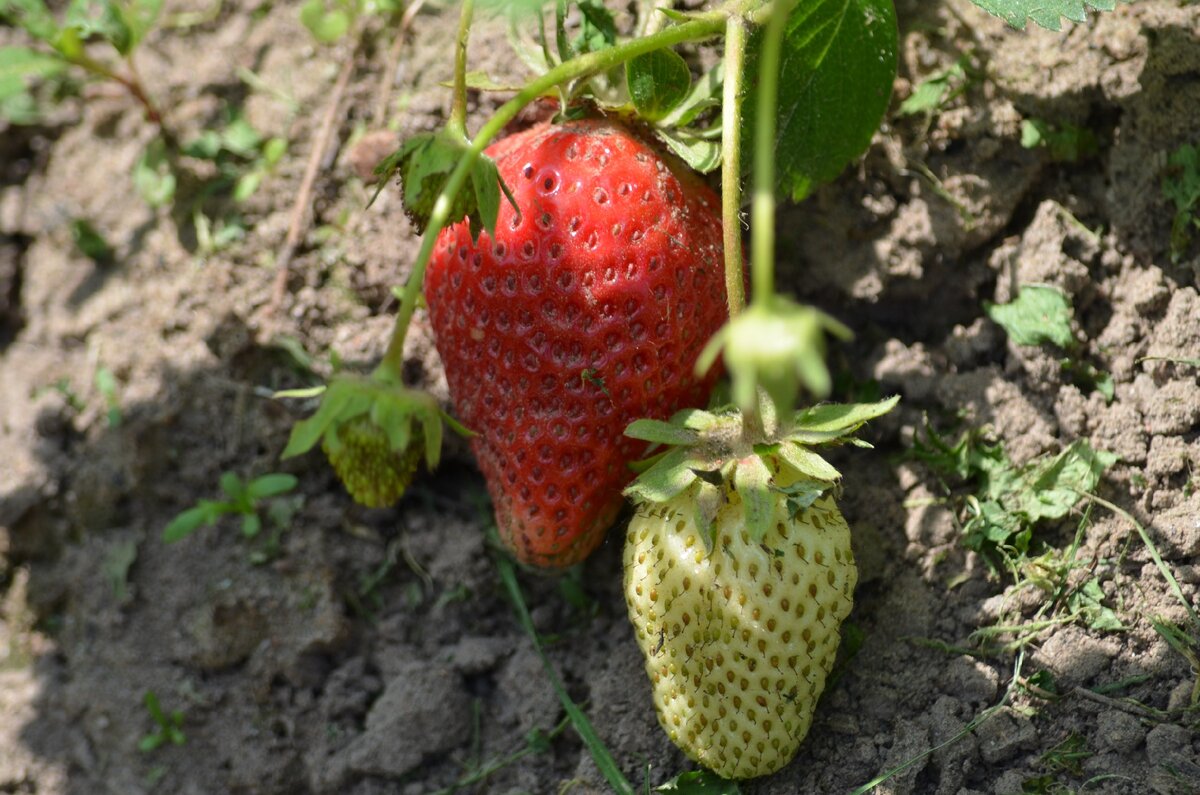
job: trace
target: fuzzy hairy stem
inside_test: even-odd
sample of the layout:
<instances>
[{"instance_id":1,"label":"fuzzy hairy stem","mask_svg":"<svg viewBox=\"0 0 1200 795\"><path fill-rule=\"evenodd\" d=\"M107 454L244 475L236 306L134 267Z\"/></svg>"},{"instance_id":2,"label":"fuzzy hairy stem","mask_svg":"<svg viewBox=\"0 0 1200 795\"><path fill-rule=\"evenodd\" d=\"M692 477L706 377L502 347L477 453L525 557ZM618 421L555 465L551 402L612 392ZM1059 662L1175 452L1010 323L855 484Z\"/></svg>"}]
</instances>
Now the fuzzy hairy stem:
<instances>
[{"instance_id":1,"label":"fuzzy hairy stem","mask_svg":"<svg viewBox=\"0 0 1200 795\"><path fill-rule=\"evenodd\" d=\"M745 286L743 272L741 214L741 121L744 68L748 25L744 18L737 14L729 16L725 36L722 135L722 214L727 305L730 319L736 317L745 306Z\"/></svg>"},{"instance_id":2,"label":"fuzzy hairy stem","mask_svg":"<svg viewBox=\"0 0 1200 795\"><path fill-rule=\"evenodd\" d=\"M752 302L764 305L770 301L774 293L775 213L775 154L779 81L782 46L787 19L797 0L776 0L771 7L771 13L764 36L760 59L757 116L755 120L754 189L752 208Z\"/></svg>"},{"instance_id":3,"label":"fuzzy hairy stem","mask_svg":"<svg viewBox=\"0 0 1200 795\"><path fill-rule=\"evenodd\" d=\"M467 49L471 24L473 16L474 0L464 0L460 15L459 25L456 41L452 105L447 125L448 129L466 138L466 81Z\"/></svg>"}]
</instances>

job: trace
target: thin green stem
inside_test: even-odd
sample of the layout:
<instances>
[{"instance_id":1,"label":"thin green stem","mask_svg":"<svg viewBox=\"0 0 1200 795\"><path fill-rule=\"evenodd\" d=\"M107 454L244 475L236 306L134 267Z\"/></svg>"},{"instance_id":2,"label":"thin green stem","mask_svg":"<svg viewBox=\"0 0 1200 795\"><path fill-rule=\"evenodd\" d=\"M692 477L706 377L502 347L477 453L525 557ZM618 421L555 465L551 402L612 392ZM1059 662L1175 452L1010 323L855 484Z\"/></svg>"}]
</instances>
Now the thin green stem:
<instances>
[{"instance_id":1,"label":"thin green stem","mask_svg":"<svg viewBox=\"0 0 1200 795\"><path fill-rule=\"evenodd\" d=\"M174 148L175 138L171 131L166 127L161 112L145 90L131 56L126 58L126 63L130 76L122 75L103 63L82 53L70 55L62 54L65 59L95 76L115 82L124 87L128 92L142 107L146 118L158 128L161 135L170 148Z\"/></svg>"},{"instance_id":2,"label":"thin green stem","mask_svg":"<svg viewBox=\"0 0 1200 795\"><path fill-rule=\"evenodd\" d=\"M453 200L466 181L471 169L485 148L525 106L561 84L611 69L641 55L666 47L710 38L722 32L730 15L742 14L752 21L766 8L754 0L736 0L718 9L695 17L686 22L669 27L652 36L623 43L600 51L584 54L563 63L531 81L512 99L500 107L476 135L467 151L459 161L436 201L425 231L417 258L403 293L389 345L376 372L377 376L399 380L403 362L403 344L422 289L424 275L437 237L446 224Z\"/></svg>"},{"instance_id":3,"label":"thin green stem","mask_svg":"<svg viewBox=\"0 0 1200 795\"><path fill-rule=\"evenodd\" d=\"M722 208L725 273L728 311L731 319L737 316L745 306L745 291L743 271L741 220L741 128L744 67L748 30L746 20L739 15L731 15L727 21L724 57L723 112L722 127Z\"/></svg>"},{"instance_id":4,"label":"thin green stem","mask_svg":"<svg viewBox=\"0 0 1200 795\"><path fill-rule=\"evenodd\" d=\"M467 51L470 30L473 14L474 0L464 0L460 15L458 34L456 40L453 95L450 114L447 124L447 129L466 138L466 77Z\"/></svg>"},{"instance_id":5,"label":"thin green stem","mask_svg":"<svg viewBox=\"0 0 1200 795\"><path fill-rule=\"evenodd\" d=\"M775 211L775 154L779 80L782 46L788 16L797 0L777 0L773 4L764 37L760 59L757 116L755 121L754 188L752 207L752 301L757 305L767 305L774 295Z\"/></svg>"}]
</instances>

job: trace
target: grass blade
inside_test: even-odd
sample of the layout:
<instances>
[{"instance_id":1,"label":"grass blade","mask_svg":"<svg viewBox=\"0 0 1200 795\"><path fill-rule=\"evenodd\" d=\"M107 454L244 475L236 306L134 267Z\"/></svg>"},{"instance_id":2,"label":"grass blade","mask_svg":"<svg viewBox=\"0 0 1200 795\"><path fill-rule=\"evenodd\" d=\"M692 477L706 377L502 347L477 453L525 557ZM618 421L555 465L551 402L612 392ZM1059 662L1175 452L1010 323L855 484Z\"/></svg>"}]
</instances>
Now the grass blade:
<instances>
[{"instance_id":1,"label":"grass blade","mask_svg":"<svg viewBox=\"0 0 1200 795\"><path fill-rule=\"evenodd\" d=\"M542 662L552 685L575 729L587 747L599 769L612 789L619 795L634 795L634 788L624 776L604 744L596 734L589 720L566 692L558 675L550 661L543 651L516 578L512 562L505 557L498 557L497 566L501 578L513 604L521 625L533 642L534 648Z\"/></svg>"}]
</instances>

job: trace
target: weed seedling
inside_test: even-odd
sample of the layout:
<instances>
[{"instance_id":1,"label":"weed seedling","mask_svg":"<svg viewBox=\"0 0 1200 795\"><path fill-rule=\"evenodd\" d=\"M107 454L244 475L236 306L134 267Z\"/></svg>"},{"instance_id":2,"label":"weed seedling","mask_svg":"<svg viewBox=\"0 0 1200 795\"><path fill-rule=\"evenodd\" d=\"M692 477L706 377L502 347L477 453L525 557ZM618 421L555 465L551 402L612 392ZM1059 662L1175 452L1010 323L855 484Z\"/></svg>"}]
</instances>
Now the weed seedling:
<instances>
[{"instance_id":1,"label":"weed seedling","mask_svg":"<svg viewBox=\"0 0 1200 795\"><path fill-rule=\"evenodd\" d=\"M228 499L224 500L200 499L195 506L177 515L164 529L162 537L165 543L173 543L183 539L202 526L212 526L222 517L228 515L242 515L242 533L245 538L252 539L258 536L262 529L262 521L258 513L263 500L280 496L294 489L298 480L290 474L269 474L244 482L234 473L226 472L221 476L220 485Z\"/></svg>"},{"instance_id":2,"label":"weed seedling","mask_svg":"<svg viewBox=\"0 0 1200 795\"><path fill-rule=\"evenodd\" d=\"M151 717L155 723L155 728L140 739L138 747L141 752L151 752L167 744L180 746L186 744L186 736L182 730L184 715L181 710L175 710L167 714L162 708L158 697L154 691L146 691L144 698L144 703Z\"/></svg>"},{"instance_id":3,"label":"weed seedling","mask_svg":"<svg viewBox=\"0 0 1200 795\"><path fill-rule=\"evenodd\" d=\"M91 78L110 81L120 85L143 107L146 117L158 127L161 135L168 140L172 137L164 126L162 113L146 92L135 65L134 52L157 21L163 0L100 0L96 2L70 2L61 21L45 0L0 0L0 20L22 29L39 44L36 48L17 46L0 47L0 111L7 115L12 110L36 117L36 104L29 91L31 79L59 78L73 69ZM111 58L96 58L87 45L94 41L102 41L111 47Z\"/></svg>"},{"instance_id":4,"label":"weed seedling","mask_svg":"<svg viewBox=\"0 0 1200 795\"><path fill-rule=\"evenodd\" d=\"M992 320L1005 329L1010 338L1017 345L1031 347L1049 345L1065 354L1060 359L1061 368L1079 387L1098 390L1110 404L1115 396L1115 387L1110 374L1102 371L1080 358L1081 346L1075 338L1071 327L1074 315L1073 308L1068 297L1056 288L1043 285L1023 285L1016 297L1009 303L1000 305L984 302L985 311Z\"/></svg>"},{"instance_id":5,"label":"weed seedling","mask_svg":"<svg viewBox=\"0 0 1200 795\"><path fill-rule=\"evenodd\" d=\"M1162 184L1163 193L1176 207L1171 230L1170 254L1173 261L1178 262L1187 251L1195 230L1200 229L1200 147L1193 145L1184 145L1171 154L1168 161L1168 170Z\"/></svg>"}]
</instances>

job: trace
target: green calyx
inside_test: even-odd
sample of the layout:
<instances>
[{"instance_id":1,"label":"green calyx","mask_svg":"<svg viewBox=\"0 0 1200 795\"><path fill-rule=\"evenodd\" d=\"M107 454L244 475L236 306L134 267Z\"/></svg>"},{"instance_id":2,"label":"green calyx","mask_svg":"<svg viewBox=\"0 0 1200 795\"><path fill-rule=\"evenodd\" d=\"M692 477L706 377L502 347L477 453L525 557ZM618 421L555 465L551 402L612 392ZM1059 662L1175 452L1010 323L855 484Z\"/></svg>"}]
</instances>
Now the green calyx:
<instances>
[{"instance_id":1,"label":"green calyx","mask_svg":"<svg viewBox=\"0 0 1200 795\"><path fill-rule=\"evenodd\" d=\"M343 375L335 378L323 392L321 404L313 415L295 425L281 458L290 458L307 452L319 442L344 485L356 501L369 507L383 507L393 504L406 490L422 457L430 470L437 466L440 456L444 418L455 427L462 427L447 418L432 396L424 392L408 389L382 378Z\"/></svg>"},{"instance_id":2,"label":"green calyx","mask_svg":"<svg viewBox=\"0 0 1200 795\"><path fill-rule=\"evenodd\" d=\"M470 141L461 133L448 127L437 132L417 134L406 140L399 149L375 168L381 190L393 174L398 174L401 185L404 210L419 234L423 234L432 215L437 201L454 169L470 148ZM508 195L508 188L501 182L495 162L481 154L473 165L470 174L471 186L456 193L446 217L453 224L465 218L469 221L473 238L477 239L480 231L485 229L493 235L500 204L501 188Z\"/></svg>"},{"instance_id":3,"label":"green calyx","mask_svg":"<svg viewBox=\"0 0 1200 795\"><path fill-rule=\"evenodd\" d=\"M819 397L829 395L831 379L824 361L826 332L844 340L850 338L851 332L845 325L818 309L800 305L784 297L774 296L769 301L752 304L723 327L709 342L696 361L696 373L705 374L721 354L732 378L732 401L748 416L759 411L758 388L764 389L775 406L794 406L801 385Z\"/></svg>"},{"instance_id":4,"label":"green calyx","mask_svg":"<svg viewBox=\"0 0 1200 795\"><path fill-rule=\"evenodd\" d=\"M745 415L734 406L713 412L691 409L679 412L668 421L637 420L626 429L626 436L670 447L624 491L637 504L662 504L687 492L691 495L695 521L711 550L713 524L718 512L734 494L742 506L745 524L753 539L761 539L769 528L777 501L785 499L793 516L808 508L823 494L839 485L841 474L813 448L850 443L864 448L871 445L853 435L863 424L890 411L899 401L898 396L870 404L821 404L797 412L784 423L776 416L770 399L765 397L756 409L756 423L748 428ZM760 420L762 432L755 430Z\"/></svg>"}]
</instances>

